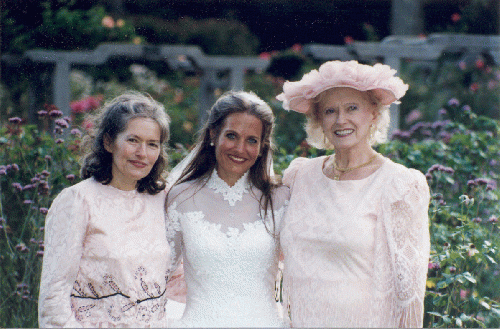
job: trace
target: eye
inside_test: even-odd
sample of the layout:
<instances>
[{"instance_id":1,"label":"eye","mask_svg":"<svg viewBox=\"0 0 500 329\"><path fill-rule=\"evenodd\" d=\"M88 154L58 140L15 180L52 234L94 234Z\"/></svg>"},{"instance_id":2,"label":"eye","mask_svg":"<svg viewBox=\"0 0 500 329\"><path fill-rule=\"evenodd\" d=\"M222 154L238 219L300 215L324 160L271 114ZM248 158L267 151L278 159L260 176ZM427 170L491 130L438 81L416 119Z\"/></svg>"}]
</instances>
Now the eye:
<instances>
[{"instance_id":1,"label":"eye","mask_svg":"<svg viewBox=\"0 0 500 329\"><path fill-rule=\"evenodd\" d=\"M348 111L354 111L358 109L359 108L355 105L351 105L348 107Z\"/></svg>"},{"instance_id":2,"label":"eye","mask_svg":"<svg viewBox=\"0 0 500 329\"><path fill-rule=\"evenodd\" d=\"M137 143L139 141L134 137L130 137L126 140L129 142L133 143Z\"/></svg>"},{"instance_id":3,"label":"eye","mask_svg":"<svg viewBox=\"0 0 500 329\"><path fill-rule=\"evenodd\" d=\"M159 148L159 143L157 142L151 142L147 145L149 145L149 147L157 149L155 148Z\"/></svg>"},{"instance_id":4,"label":"eye","mask_svg":"<svg viewBox=\"0 0 500 329\"><path fill-rule=\"evenodd\" d=\"M227 136L225 137L231 140L234 140L236 138L236 134L231 132L229 133L228 133L224 136Z\"/></svg>"},{"instance_id":5,"label":"eye","mask_svg":"<svg viewBox=\"0 0 500 329\"><path fill-rule=\"evenodd\" d=\"M326 114L326 115L335 113L335 109L333 108L328 108L324 110L324 114Z\"/></svg>"},{"instance_id":6,"label":"eye","mask_svg":"<svg viewBox=\"0 0 500 329\"><path fill-rule=\"evenodd\" d=\"M256 144L258 143L258 139L253 137L252 137L248 139L248 142L252 144Z\"/></svg>"}]
</instances>

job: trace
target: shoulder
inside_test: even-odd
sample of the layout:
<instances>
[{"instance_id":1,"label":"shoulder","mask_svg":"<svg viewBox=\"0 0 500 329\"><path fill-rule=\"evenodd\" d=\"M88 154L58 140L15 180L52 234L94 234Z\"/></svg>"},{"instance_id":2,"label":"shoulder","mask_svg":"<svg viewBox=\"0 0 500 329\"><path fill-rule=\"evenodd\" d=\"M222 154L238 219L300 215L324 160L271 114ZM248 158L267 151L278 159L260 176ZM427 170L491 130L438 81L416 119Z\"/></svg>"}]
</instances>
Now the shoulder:
<instances>
[{"instance_id":1,"label":"shoulder","mask_svg":"<svg viewBox=\"0 0 500 329\"><path fill-rule=\"evenodd\" d=\"M320 157L310 159L310 158L299 157L293 160L283 174L283 183L288 186L291 186L297 175L301 172L309 172L310 170L322 165L326 157L325 155Z\"/></svg>"},{"instance_id":2,"label":"shoulder","mask_svg":"<svg viewBox=\"0 0 500 329\"><path fill-rule=\"evenodd\" d=\"M88 178L78 183L68 187L64 188L56 197L52 203L56 203L62 199L67 200L70 198L78 198L78 197L82 198L87 195L91 194L99 188L100 183L96 181L92 178Z\"/></svg>"},{"instance_id":3,"label":"shoulder","mask_svg":"<svg viewBox=\"0 0 500 329\"><path fill-rule=\"evenodd\" d=\"M389 183L388 186L389 196L393 199L398 199L410 194L416 194L424 199L428 199L429 195L429 188L424 174L418 170L412 168L408 168L400 164L394 162L387 158L384 180Z\"/></svg>"},{"instance_id":4,"label":"shoulder","mask_svg":"<svg viewBox=\"0 0 500 329\"><path fill-rule=\"evenodd\" d=\"M184 183L174 185L167 193L167 206L171 205L174 201L178 203L184 201L192 196L196 193L197 189L201 187L200 183L197 179L193 181L183 182Z\"/></svg>"}]
</instances>

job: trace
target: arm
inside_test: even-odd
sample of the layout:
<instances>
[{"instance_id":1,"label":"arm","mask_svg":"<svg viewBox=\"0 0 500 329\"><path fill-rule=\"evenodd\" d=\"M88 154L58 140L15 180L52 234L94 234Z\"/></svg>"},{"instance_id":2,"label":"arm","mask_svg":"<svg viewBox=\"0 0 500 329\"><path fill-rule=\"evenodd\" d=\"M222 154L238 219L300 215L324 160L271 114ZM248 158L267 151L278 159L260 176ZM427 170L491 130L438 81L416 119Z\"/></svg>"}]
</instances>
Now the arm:
<instances>
[{"instance_id":1,"label":"arm","mask_svg":"<svg viewBox=\"0 0 500 329\"><path fill-rule=\"evenodd\" d=\"M176 209L177 204L174 202L166 211L166 220L167 238L172 252L170 268L168 272L167 295L168 298L185 304L187 290L185 281L182 260L182 233L180 223L180 217L181 215Z\"/></svg>"},{"instance_id":2,"label":"arm","mask_svg":"<svg viewBox=\"0 0 500 329\"><path fill-rule=\"evenodd\" d=\"M384 205L384 211L386 215L384 219L390 258L392 274L390 278L393 288L392 302L394 326L401 327L422 327L424 306L425 287L430 248L428 209L430 195L425 177L419 172L412 170L394 181L394 188L388 201Z\"/></svg>"},{"instance_id":3,"label":"arm","mask_svg":"<svg viewBox=\"0 0 500 329\"><path fill-rule=\"evenodd\" d=\"M88 211L82 199L74 189L65 189L54 200L46 218L45 229L45 248L43 260L38 309L39 327L81 327L72 311L70 295L78 273L83 250L83 242L85 237L88 220Z\"/></svg>"}]
</instances>

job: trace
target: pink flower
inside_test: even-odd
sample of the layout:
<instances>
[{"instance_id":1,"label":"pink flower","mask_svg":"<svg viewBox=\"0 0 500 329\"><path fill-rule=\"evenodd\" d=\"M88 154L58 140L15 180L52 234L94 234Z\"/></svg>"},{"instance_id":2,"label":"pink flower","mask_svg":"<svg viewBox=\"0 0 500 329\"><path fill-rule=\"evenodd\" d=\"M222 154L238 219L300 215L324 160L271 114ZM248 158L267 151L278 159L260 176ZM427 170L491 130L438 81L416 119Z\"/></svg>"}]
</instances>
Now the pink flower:
<instances>
[{"instance_id":1,"label":"pink flower","mask_svg":"<svg viewBox=\"0 0 500 329\"><path fill-rule=\"evenodd\" d=\"M414 109L406 116L405 121L408 125L409 124L422 118L422 113L420 110L416 109Z\"/></svg>"},{"instance_id":2,"label":"pink flower","mask_svg":"<svg viewBox=\"0 0 500 329\"><path fill-rule=\"evenodd\" d=\"M268 52L262 52L261 54L260 52L259 58L263 59L267 59L266 60L271 58L271 54Z\"/></svg>"},{"instance_id":3,"label":"pink flower","mask_svg":"<svg viewBox=\"0 0 500 329\"><path fill-rule=\"evenodd\" d=\"M349 45L353 43L354 43L354 39L350 36L346 36L345 38L344 36L344 43Z\"/></svg>"},{"instance_id":4,"label":"pink flower","mask_svg":"<svg viewBox=\"0 0 500 329\"><path fill-rule=\"evenodd\" d=\"M463 300L465 300L467 297L469 293L469 292L468 288L467 290L461 289L460 292L460 298Z\"/></svg>"},{"instance_id":5,"label":"pink flower","mask_svg":"<svg viewBox=\"0 0 500 329\"><path fill-rule=\"evenodd\" d=\"M478 58L475 62L475 67L479 69L485 68L484 67L485 65L483 60L479 59Z\"/></svg>"},{"instance_id":6,"label":"pink flower","mask_svg":"<svg viewBox=\"0 0 500 329\"><path fill-rule=\"evenodd\" d=\"M458 65L461 70L465 70L467 67L467 65L465 61L460 61Z\"/></svg>"},{"instance_id":7,"label":"pink flower","mask_svg":"<svg viewBox=\"0 0 500 329\"><path fill-rule=\"evenodd\" d=\"M457 23L461 18L461 15L458 13L454 13L453 15L452 13L451 19L453 23Z\"/></svg>"},{"instance_id":8,"label":"pink flower","mask_svg":"<svg viewBox=\"0 0 500 329\"><path fill-rule=\"evenodd\" d=\"M300 53L302 50L302 45L297 43L295 44L291 47L291 48L293 52Z\"/></svg>"},{"instance_id":9,"label":"pink flower","mask_svg":"<svg viewBox=\"0 0 500 329\"><path fill-rule=\"evenodd\" d=\"M108 16L105 16L102 20L101 24L105 27L109 28L113 28L115 25L115 23L112 17Z\"/></svg>"},{"instance_id":10,"label":"pink flower","mask_svg":"<svg viewBox=\"0 0 500 329\"><path fill-rule=\"evenodd\" d=\"M476 92L479 88L479 84L477 83L473 83L470 85L470 89L472 92Z\"/></svg>"}]
</instances>

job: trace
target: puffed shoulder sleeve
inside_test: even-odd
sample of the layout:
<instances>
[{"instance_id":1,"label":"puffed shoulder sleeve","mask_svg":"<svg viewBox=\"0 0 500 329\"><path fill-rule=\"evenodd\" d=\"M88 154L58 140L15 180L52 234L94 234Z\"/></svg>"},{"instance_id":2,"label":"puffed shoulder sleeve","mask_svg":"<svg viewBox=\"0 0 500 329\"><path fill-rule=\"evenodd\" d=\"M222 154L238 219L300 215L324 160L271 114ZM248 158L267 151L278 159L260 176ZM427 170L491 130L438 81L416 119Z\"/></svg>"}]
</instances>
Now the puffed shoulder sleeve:
<instances>
[{"instance_id":1,"label":"puffed shoulder sleeve","mask_svg":"<svg viewBox=\"0 0 500 329\"><path fill-rule=\"evenodd\" d=\"M291 189L293 190L293 188L296 176L300 168L302 168L304 165L309 159L302 157L298 157L291 162L289 166L283 173L283 184L287 186Z\"/></svg>"},{"instance_id":2,"label":"puffed shoulder sleeve","mask_svg":"<svg viewBox=\"0 0 500 329\"><path fill-rule=\"evenodd\" d=\"M82 327L76 319L72 311L70 297L79 269L88 222L89 212L86 202L78 191L73 188L66 188L54 200L50 208L45 221L45 245L41 278L38 310L39 326L44 328L51 327Z\"/></svg>"},{"instance_id":3,"label":"puffed shoulder sleeve","mask_svg":"<svg viewBox=\"0 0 500 329\"><path fill-rule=\"evenodd\" d=\"M429 188L424 175L417 170L404 168L401 172L396 173L392 182L388 187L386 197L383 203L384 222L389 251L391 273L389 278L391 282L393 314L390 315L395 321L394 326L399 327L422 327L423 323L424 299L430 249L428 209L430 198Z\"/></svg>"}]
</instances>

